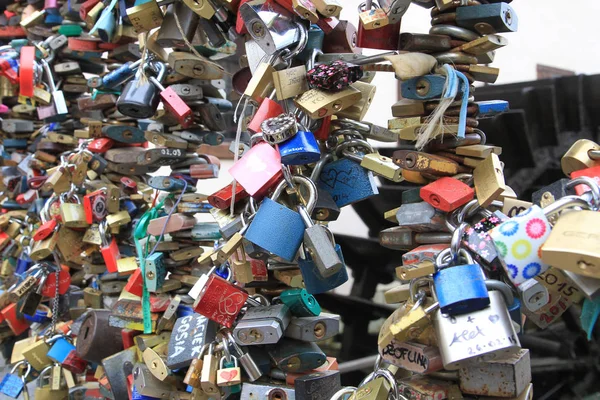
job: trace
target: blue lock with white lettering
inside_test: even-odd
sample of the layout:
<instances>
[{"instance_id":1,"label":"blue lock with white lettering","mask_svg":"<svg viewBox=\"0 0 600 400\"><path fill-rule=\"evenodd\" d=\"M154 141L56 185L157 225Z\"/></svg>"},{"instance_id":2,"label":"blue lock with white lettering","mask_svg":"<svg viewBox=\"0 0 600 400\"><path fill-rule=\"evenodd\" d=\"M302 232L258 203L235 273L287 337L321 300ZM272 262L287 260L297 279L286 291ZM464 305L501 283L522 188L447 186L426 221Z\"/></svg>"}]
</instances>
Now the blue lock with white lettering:
<instances>
[{"instance_id":1,"label":"blue lock with white lettering","mask_svg":"<svg viewBox=\"0 0 600 400\"><path fill-rule=\"evenodd\" d=\"M321 155L319 146L312 131L299 130L294 136L278 145L282 164L287 165L300 165L311 164L319 161Z\"/></svg>"}]
</instances>

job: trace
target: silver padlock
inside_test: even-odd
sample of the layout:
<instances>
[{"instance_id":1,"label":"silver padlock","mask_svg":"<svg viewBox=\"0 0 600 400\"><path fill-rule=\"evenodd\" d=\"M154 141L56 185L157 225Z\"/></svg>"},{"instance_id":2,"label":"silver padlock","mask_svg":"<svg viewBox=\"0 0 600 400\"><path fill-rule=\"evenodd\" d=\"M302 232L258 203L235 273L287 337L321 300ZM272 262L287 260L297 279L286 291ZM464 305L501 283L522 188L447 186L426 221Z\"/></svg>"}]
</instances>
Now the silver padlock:
<instances>
[{"instance_id":1,"label":"silver padlock","mask_svg":"<svg viewBox=\"0 0 600 400\"><path fill-rule=\"evenodd\" d=\"M285 336L291 338L309 342L314 342L331 338L339 333L340 319L340 315L326 313L322 313L318 316L314 317L292 317L290 323L285 332Z\"/></svg>"},{"instance_id":2,"label":"silver padlock","mask_svg":"<svg viewBox=\"0 0 600 400\"><path fill-rule=\"evenodd\" d=\"M291 314L287 306L282 304L268 306L250 307L240 321L233 330L233 335L234 339L238 344L246 346L251 345L275 344L280 340L289 324L291 318Z\"/></svg>"},{"instance_id":3,"label":"silver padlock","mask_svg":"<svg viewBox=\"0 0 600 400\"><path fill-rule=\"evenodd\" d=\"M266 54L271 55L276 52L292 46L301 40L302 31L302 27L294 21L294 17L292 13L276 3L265 0L255 0L242 4L239 9L239 12L249 33L252 37Z\"/></svg>"},{"instance_id":4,"label":"silver padlock","mask_svg":"<svg viewBox=\"0 0 600 400\"><path fill-rule=\"evenodd\" d=\"M152 374L147 366L143 363L137 363L134 367L133 371L134 383L136 388L139 393L145 396L149 396L159 398L169 398L171 391L175 391L175 387L158 379Z\"/></svg>"},{"instance_id":5,"label":"silver padlock","mask_svg":"<svg viewBox=\"0 0 600 400\"><path fill-rule=\"evenodd\" d=\"M467 365L459 369L459 382L461 391L465 394L483 396L517 397L526 390L532 381L530 355L528 349L522 349L517 353L510 357L479 363Z\"/></svg>"},{"instance_id":6,"label":"silver padlock","mask_svg":"<svg viewBox=\"0 0 600 400\"><path fill-rule=\"evenodd\" d=\"M507 308L507 303L513 304L514 298L509 286L500 281L486 280L486 286L489 290L490 306L486 308L472 313L453 316L445 315L438 309L435 313L433 321L440 351L445 369L450 370L455 370L459 368L467 361L488 360L501 357L507 357L519 351L521 346Z\"/></svg>"},{"instance_id":7,"label":"silver padlock","mask_svg":"<svg viewBox=\"0 0 600 400\"><path fill-rule=\"evenodd\" d=\"M550 297L547 287L534 278L531 278L520 284L517 289L523 305L530 311L534 312L540 309L550 301Z\"/></svg>"}]
</instances>

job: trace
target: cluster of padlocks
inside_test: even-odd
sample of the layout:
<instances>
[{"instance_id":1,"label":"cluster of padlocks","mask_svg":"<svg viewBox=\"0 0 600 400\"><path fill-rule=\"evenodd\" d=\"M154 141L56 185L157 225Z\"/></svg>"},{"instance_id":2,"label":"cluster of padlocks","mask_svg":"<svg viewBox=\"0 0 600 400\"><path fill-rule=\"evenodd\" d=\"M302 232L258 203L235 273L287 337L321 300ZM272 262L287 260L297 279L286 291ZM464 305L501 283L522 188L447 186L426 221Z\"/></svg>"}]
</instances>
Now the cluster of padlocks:
<instances>
[{"instance_id":1,"label":"cluster of padlocks","mask_svg":"<svg viewBox=\"0 0 600 400\"><path fill-rule=\"evenodd\" d=\"M12 398L61 399L218 399L275 400L532 398L529 351L520 347L518 335L526 319L545 329L573 304L583 302L582 327L590 334L597 317L598 259L587 250L595 244L600 190L592 177L599 175L600 146L587 140L576 142L562 160L566 178L535 193L531 203L522 201L505 185L499 148L488 144L477 122L508 110L505 101L475 102L475 82L494 83L500 71L487 65L508 41L498 34L517 30L517 14L506 2L466 0L413 0L414 5L432 9L430 34L400 33L400 24L411 0L365 1L353 21L340 20L341 0L130 0L34 1L2 4L0 62L1 129L0 234L1 267L0 334L9 366L0 383L0 393ZM356 387L342 387L336 359L322 350L342 333L339 316L323 311L313 295L334 290L349 280L342 252L327 224L339 218L341 208L378 194L376 178L421 185L405 192L385 217L399 225L381 232L380 245L403 251L397 277L406 284L385 292L386 302L400 306L382 326L378 342L380 356L372 373ZM375 73L396 74L403 99L391 106L393 117L386 127L363 121L377 89L372 83ZM218 177L221 162L208 147L221 145L232 132L233 182L215 193L205 193L202 180ZM373 149L371 140L396 144L400 147L389 159ZM216 222L197 222L198 213L211 214ZM362 49L386 50L368 57ZM38 383L30 395L26 384ZM391 98L390 88L379 89Z\"/></svg>"}]
</instances>

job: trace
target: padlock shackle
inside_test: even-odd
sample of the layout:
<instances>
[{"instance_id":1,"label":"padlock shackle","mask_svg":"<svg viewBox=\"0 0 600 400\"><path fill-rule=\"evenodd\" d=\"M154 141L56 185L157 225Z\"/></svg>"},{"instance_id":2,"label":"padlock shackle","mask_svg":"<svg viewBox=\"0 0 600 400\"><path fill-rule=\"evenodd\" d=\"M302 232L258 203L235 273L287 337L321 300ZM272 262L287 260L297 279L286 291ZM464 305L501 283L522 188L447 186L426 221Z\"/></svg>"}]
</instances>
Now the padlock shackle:
<instances>
[{"instance_id":1,"label":"padlock shackle","mask_svg":"<svg viewBox=\"0 0 600 400\"><path fill-rule=\"evenodd\" d=\"M504 298L507 307L511 307L514 303L514 295L510 287L505 283L501 281L497 280L486 279L485 282L486 288L489 290L497 290L501 292Z\"/></svg>"},{"instance_id":2,"label":"padlock shackle","mask_svg":"<svg viewBox=\"0 0 600 400\"><path fill-rule=\"evenodd\" d=\"M572 196L566 196L559 199L553 203L542 209L546 218L553 214L564 211L565 209L578 207L585 210L590 210L591 207L588 201L579 196L570 195Z\"/></svg>"},{"instance_id":3,"label":"padlock shackle","mask_svg":"<svg viewBox=\"0 0 600 400\"><path fill-rule=\"evenodd\" d=\"M582 176L568 181L566 187L571 189L577 185L582 184L586 186L590 189L589 191L592 195L592 200L594 204L593 206L596 210L600 205L600 189L598 185L592 178Z\"/></svg>"}]
</instances>

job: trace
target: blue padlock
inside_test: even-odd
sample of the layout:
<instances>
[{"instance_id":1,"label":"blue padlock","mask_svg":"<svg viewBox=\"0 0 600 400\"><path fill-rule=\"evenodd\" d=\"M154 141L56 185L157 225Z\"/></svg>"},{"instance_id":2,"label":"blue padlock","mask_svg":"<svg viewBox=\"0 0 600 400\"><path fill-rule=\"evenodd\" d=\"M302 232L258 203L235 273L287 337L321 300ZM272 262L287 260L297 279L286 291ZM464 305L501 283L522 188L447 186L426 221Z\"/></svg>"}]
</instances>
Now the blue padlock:
<instances>
[{"instance_id":1,"label":"blue padlock","mask_svg":"<svg viewBox=\"0 0 600 400\"><path fill-rule=\"evenodd\" d=\"M521 333L522 331L522 325L523 323L521 309L521 302L515 295L514 300L512 305L508 306L509 315L510 315L512 321L517 324L519 328L516 333Z\"/></svg>"},{"instance_id":2,"label":"blue padlock","mask_svg":"<svg viewBox=\"0 0 600 400\"><path fill-rule=\"evenodd\" d=\"M0 382L0 393L13 398L18 398L25 386L25 381L27 377L31 372L32 368L30 364L25 361L20 361L11 369L10 373L6 374ZM24 364L28 366L23 376L18 376L16 373L19 366Z\"/></svg>"},{"instance_id":3,"label":"blue padlock","mask_svg":"<svg viewBox=\"0 0 600 400\"><path fill-rule=\"evenodd\" d=\"M330 193L337 206L341 207L361 201L375 195L379 194L375 179L372 172L367 170L354 161L346 158L342 158L324 166L318 180L317 187Z\"/></svg>"},{"instance_id":4,"label":"blue padlock","mask_svg":"<svg viewBox=\"0 0 600 400\"><path fill-rule=\"evenodd\" d=\"M48 25L53 26L62 24L63 18L60 14L53 14L47 13L45 19L45 24Z\"/></svg>"},{"instance_id":5,"label":"blue padlock","mask_svg":"<svg viewBox=\"0 0 600 400\"><path fill-rule=\"evenodd\" d=\"M502 100L492 100L488 101L480 101L475 103L478 107L479 113L477 116L478 119L485 118L491 118L495 116L504 112L509 111L509 105L508 101Z\"/></svg>"},{"instance_id":6,"label":"blue padlock","mask_svg":"<svg viewBox=\"0 0 600 400\"><path fill-rule=\"evenodd\" d=\"M63 336L59 336L51 339L48 343L53 343L50 349L47 354L47 357L56 362L62 364L65 360L71 351L75 350L77 348Z\"/></svg>"},{"instance_id":7,"label":"blue padlock","mask_svg":"<svg viewBox=\"0 0 600 400\"><path fill-rule=\"evenodd\" d=\"M124 207L130 216L130 217L134 217L137 213L139 209L138 207L132 200L128 199L125 199L121 201L122 206Z\"/></svg>"},{"instance_id":8,"label":"blue padlock","mask_svg":"<svg viewBox=\"0 0 600 400\"><path fill-rule=\"evenodd\" d=\"M452 265L441 268L433 275L433 285L440 309L443 314L454 315L469 313L483 309L490 305L488 290L485 283L485 277L481 268L478 264L475 264L469 253L465 250L461 248L460 255L468 264L456 265ZM450 249L446 249L440 253L436 259L436 265L440 266L445 258L450 254Z\"/></svg>"},{"instance_id":9,"label":"blue padlock","mask_svg":"<svg viewBox=\"0 0 600 400\"><path fill-rule=\"evenodd\" d=\"M319 146L314 136L313 132L303 130L299 130L294 136L278 145L282 164L287 165L300 165L311 164L319 161L321 156Z\"/></svg>"},{"instance_id":10,"label":"blue padlock","mask_svg":"<svg viewBox=\"0 0 600 400\"><path fill-rule=\"evenodd\" d=\"M305 252L305 258L298 258L298 262L304 282L306 291L310 294L318 294L327 292L336 288L348 281L348 274L345 265L341 247L339 244L335 244L335 250L338 256L344 265L340 270L331 276L325 278L321 276L316 265L308 252Z\"/></svg>"},{"instance_id":11,"label":"blue padlock","mask_svg":"<svg viewBox=\"0 0 600 400\"><path fill-rule=\"evenodd\" d=\"M162 252L155 252L146 258L145 267L146 273L144 277L148 292L155 292L160 289L163 285L166 277L167 272L166 267L164 261L164 256Z\"/></svg>"},{"instance_id":12,"label":"blue padlock","mask_svg":"<svg viewBox=\"0 0 600 400\"><path fill-rule=\"evenodd\" d=\"M131 396L131 400L150 400L159 399L155 397L146 396L139 393L135 385L132 385Z\"/></svg>"},{"instance_id":13,"label":"blue padlock","mask_svg":"<svg viewBox=\"0 0 600 400\"><path fill-rule=\"evenodd\" d=\"M302 243L306 227L300 214L277 202L278 199L287 185L287 181L283 180L276 188L271 198L265 198L261 204L249 227L244 236L247 240L284 259L290 261L294 259ZM294 175L292 178L294 183L305 186L308 189L309 197L307 208L310 214L316 202L316 190L311 181L307 178L302 176Z\"/></svg>"},{"instance_id":14,"label":"blue padlock","mask_svg":"<svg viewBox=\"0 0 600 400\"><path fill-rule=\"evenodd\" d=\"M424 76L413 78L402 82L401 87L401 93L403 98L414 100L439 100L445 91L445 88L447 77L442 75L424 75ZM462 85L458 85L457 99L462 95Z\"/></svg>"},{"instance_id":15,"label":"blue padlock","mask_svg":"<svg viewBox=\"0 0 600 400\"><path fill-rule=\"evenodd\" d=\"M16 265L15 273L20 275L27 271L33 264L34 263L29 256L29 251L24 250L21 254L17 260ZM28 249L28 247L25 248Z\"/></svg>"},{"instance_id":16,"label":"blue padlock","mask_svg":"<svg viewBox=\"0 0 600 400\"><path fill-rule=\"evenodd\" d=\"M107 125L102 128L102 134L116 141L126 143L142 143L146 141L143 130L139 128L121 125ZM117 81L117 76L112 80L108 82L111 85L118 86ZM110 87L114 87L104 84L104 80L113 73L121 69L120 67L118 70L113 71L103 78L103 85ZM125 82L128 78L128 76L122 78ZM135 72L134 68L133 72Z\"/></svg>"}]
</instances>

